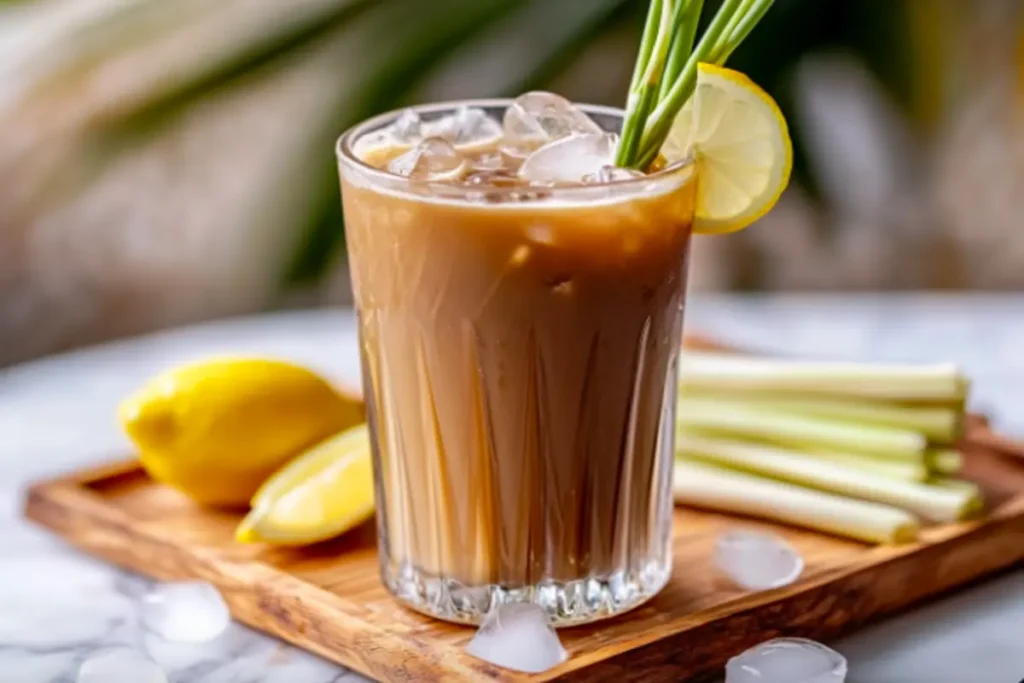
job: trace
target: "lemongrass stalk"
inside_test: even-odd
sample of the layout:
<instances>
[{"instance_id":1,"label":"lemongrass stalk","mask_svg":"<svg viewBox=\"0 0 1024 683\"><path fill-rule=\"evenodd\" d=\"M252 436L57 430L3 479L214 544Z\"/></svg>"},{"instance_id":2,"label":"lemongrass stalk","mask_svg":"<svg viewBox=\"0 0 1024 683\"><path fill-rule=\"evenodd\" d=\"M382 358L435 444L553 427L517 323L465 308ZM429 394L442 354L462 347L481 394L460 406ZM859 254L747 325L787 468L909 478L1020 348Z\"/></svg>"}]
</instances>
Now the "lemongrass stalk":
<instances>
[{"instance_id":1,"label":"lemongrass stalk","mask_svg":"<svg viewBox=\"0 0 1024 683\"><path fill-rule=\"evenodd\" d=\"M930 479L930 483L934 486L957 491L971 496L976 503L975 507L969 512L969 516L974 516L984 511L984 496L980 487L974 482L953 477L941 476L935 476Z\"/></svg>"},{"instance_id":2,"label":"lemongrass stalk","mask_svg":"<svg viewBox=\"0 0 1024 683\"><path fill-rule=\"evenodd\" d=\"M753 7L757 0L741 0L740 6L730 19L723 31L721 37L711 55L712 59L727 45L730 37L739 27L743 20Z\"/></svg>"},{"instance_id":3,"label":"lemongrass stalk","mask_svg":"<svg viewBox=\"0 0 1024 683\"><path fill-rule=\"evenodd\" d=\"M628 141L641 135L645 118L638 111L641 105L641 86L647 74L654 48L665 28L662 22L663 0L651 0L648 10L639 50L627 96L626 111L624 115L619 144L616 154L616 163L622 166L629 160L625 151Z\"/></svg>"},{"instance_id":4,"label":"lemongrass stalk","mask_svg":"<svg viewBox=\"0 0 1024 683\"><path fill-rule=\"evenodd\" d=\"M700 18L703 8L704 0L681 0L678 27L674 34L663 76L659 88L658 97L659 101L665 97L684 67L693 49Z\"/></svg>"},{"instance_id":5,"label":"lemongrass stalk","mask_svg":"<svg viewBox=\"0 0 1024 683\"><path fill-rule=\"evenodd\" d=\"M702 432L743 437L806 449L820 448L923 463L928 441L920 433L875 425L860 424L807 416L773 410L750 404L687 398L677 400L676 433Z\"/></svg>"},{"instance_id":6,"label":"lemongrass stalk","mask_svg":"<svg viewBox=\"0 0 1024 683\"><path fill-rule=\"evenodd\" d=\"M947 475L953 475L959 473L962 468L963 462L963 457L961 453L954 449L929 449L926 453L926 461L931 469L938 474Z\"/></svg>"},{"instance_id":7,"label":"lemongrass stalk","mask_svg":"<svg viewBox=\"0 0 1024 683\"><path fill-rule=\"evenodd\" d=\"M682 460L675 463L673 482L674 499L678 503L732 513L744 514L809 528L872 543L901 543L916 540L920 524L910 513L895 507L843 497L787 483L755 476L707 464Z\"/></svg>"},{"instance_id":8,"label":"lemongrass stalk","mask_svg":"<svg viewBox=\"0 0 1024 683\"><path fill-rule=\"evenodd\" d=\"M676 81L679 85L678 91L674 84L668 93L661 94L659 107L648 118L641 146L639 167L644 168L655 159L678 114L695 90L697 81L697 68L700 61L722 65L746 38L772 5L775 0L741 0L727 11L725 2ZM720 18L724 20L721 26L715 22ZM672 99L677 93L679 99Z\"/></svg>"},{"instance_id":9,"label":"lemongrass stalk","mask_svg":"<svg viewBox=\"0 0 1024 683\"><path fill-rule=\"evenodd\" d=\"M723 0L700 40L694 45L704 0L652 0L631 83L616 162L619 166L646 169L657 156L676 116L692 95L696 86L698 63L705 62L723 63L749 33L771 5L774 0ZM659 54L665 59L658 65Z\"/></svg>"},{"instance_id":10,"label":"lemongrass stalk","mask_svg":"<svg viewBox=\"0 0 1024 683\"><path fill-rule=\"evenodd\" d=\"M643 131L643 124L656 100L675 25L674 17L678 14L676 0L652 0L642 42L642 55L644 63L641 69L641 60L638 60L634 73L615 162L623 167L634 157ZM648 34L648 30L654 30L653 44Z\"/></svg>"},{"instance_id":11,"label":"lemongrass stalk","mask_svg":"<svg viewBox=\"0 0 1024 683\"><path fill-rule=\"evenodd\" d=\"M940 402L950 404L962 402L966 394L967 383L954 365L905 365L801 360L757 357L691 351L682 355L680 361L680 386L684 389L697 389L823 395L883 399L908 402Z\"/></svg>"},{"instance_id":12,"label":"lemongrass stalk","mask_svg":"<svg viewBox=\"0 0 1024 683\"><path fill-rule=\"evenodd\" d=\"M977 505L974 497L968 492L913 482L895 480L868 472L763 445L703 437L687 436L677 439L676 455L708 461L715 464L838 494L890 505L907 510L932 521L946 522L962 520Z\"/></svg>"},{"instance_id":13,"label":"lemongrass stalk","mask_svg":"<svg viewBox=\"0 0 1024 683\"><path fill-rule=\"evenodd\" d=\"M660 74L659 78L652 81L644 82L636 92L630 93L627 104L628 116L624 121L641 121L645 119L655 101L660 83ZM640 142L642 131L642 125L628 125L624 123L617 151L616 164L622 167L626 167L629 159L634 157Z\"/></svg>"},{"instance_id":14,"label":"lemongrass stalk","mask_svg":"<svg viewBox=\"0 0 1024 683\"><path fill-rule=\"evenodd\" d=\"M875 457L832 451L816 450L812 451L795 451L798 453L844 466L862 470L893 479L905 481L922 482L928 481L931 473L928 467L922 462L918 462L884 459Z\"/></svg>"},{"instance_id":15,"label":"lemongrass stalk","mask_svg":"<svg viewBox=\"0 0 1024 683\"><path fill-rule=\"evenodd\" d=\"M656 157L676 116L695 91L698 63L708 61L709 56L717 47L718 42L734 14L739 8L743 0L723 0L721 6L698 43L689 56L679 76L660 100L646 121L639 148L640 152L636 166L641 169L647 167Z\"/></svg>"},{"instance_id":16,"label":"lemongrass stalk","mask_svg":"<svg viewBox=\"0 0 1024 683\"><path fill-rule=\"evenodd\" d=\"M655 45L661 24L663 0L651 0L641 40L640 47L630 84L629 93L637 90L645 75L651 55Z\"/></svg>"},{"instance_id":17,"label":"lemongrass stalk","mask_svg":"<svg viewBox=\"0 0 1024 683\"><path fill-rule=\"evenodd\" d=\"M833 396L807 396L770 393L753 393L729 391L710 392L698 390L683 390L685 395L701 398L722 399L732 403L748 403L770 409L816 417L891 427L922 433L933 444L950 444L959 439L963 431L963 411L961 405L951 406L934 404L918 405L906 405L883 401Z\"/></svg>"},{"instance_id":18,"label":"lemongrass stalk","mask_svg":"<svg viewBox=\"0 0 1024 683\"><path fill-rule=\"evenodd\" d=\"M948 488L965 491L971 491L980 494L980 489L976 483L971 481L954 477L949 477L940 475L936 475L930 478L929 483L935 486Z\"/></svg>"},{"instance_id":19,"label":"lemongrass stalk","mask_svg":"<svg viewBox=\"0 0 1024 683\"><path fill-rule=\"evenodd\" d=\"M735 50L742 43L761 20L775 0L753 0L748 2L744 12L737 14L734 21L729 26L718 46L711 56L712 61L717 64L724 64Z\"/></svg>"},{"instance_id":20,"label":"lemongrass stalk","mask_svg":"<svg viewBox=\"0 0 1024 683\"><path fill-rule=\"evenodd\" d=\"M977 502L976 508L972 510L972 514L982 513L984 506L984 496L982 490L975 482L953 477L939 476L935 476L929 481L933 486L945 488L965 493L972 496Z\"/></svg>"},{"instance_id":21,"label":"lemongrass stalk","mask_svg":"<svg viewBox=\"0 0 1024 683\"><path fill-rule=\"evenodd\" d=\"M723 32L723 39L727 39L737 28L741 22L759 0L741 0L740 6L730 19Z\"/></svg>"}]
</instances>

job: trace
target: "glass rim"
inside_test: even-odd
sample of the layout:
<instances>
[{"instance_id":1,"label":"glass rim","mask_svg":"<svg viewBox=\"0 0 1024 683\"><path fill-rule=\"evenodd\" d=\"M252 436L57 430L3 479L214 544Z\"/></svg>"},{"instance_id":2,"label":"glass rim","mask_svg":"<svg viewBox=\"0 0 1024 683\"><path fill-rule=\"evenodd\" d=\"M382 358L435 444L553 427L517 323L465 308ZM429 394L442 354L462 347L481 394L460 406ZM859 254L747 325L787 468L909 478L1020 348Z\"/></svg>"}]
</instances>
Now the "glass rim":
<instances>
[{"instance_id":1,"label":"glass rim","mask_svg":"<svg viewBox=\"0 0 1024 683\"><path fill-rule=\"evenodd\" d=\"M338 161L351 166L377 182L395 184L435 190L448 197L468 195L473 192L479 192L479 188L440 181L429 181L415 180L394 174L366 163L355 152L353 148L356 141L366 134L380 129L398 117L403 111L412 110L419 114L451 111L463 106L486 108L506 108L514 102L514 98L474 98L413 105L392 109L363 120L344 131L336 141L335 150ZM554 196L569 198L573 196L594 198L594 191L610 188L620 189L625 192L638 191L649 187L651 183L674 177L684 171L692 171L695 158L690 153L686 157L652 173L635 178L582 185L572 185L544 188ZM625 111L617 107L577 103L572 103L585 113L622 119ZM511 195L523 191L523 187L496 187L486 189L489 194Z\"/></svg>"}]
</instances>

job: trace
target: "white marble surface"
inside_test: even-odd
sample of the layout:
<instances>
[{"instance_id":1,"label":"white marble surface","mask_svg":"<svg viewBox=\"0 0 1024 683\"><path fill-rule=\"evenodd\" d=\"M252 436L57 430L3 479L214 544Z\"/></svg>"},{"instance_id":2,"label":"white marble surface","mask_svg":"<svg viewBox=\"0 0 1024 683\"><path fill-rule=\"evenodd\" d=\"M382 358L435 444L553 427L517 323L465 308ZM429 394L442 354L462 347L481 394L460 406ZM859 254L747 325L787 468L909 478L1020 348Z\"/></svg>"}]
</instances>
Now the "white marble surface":
<instances>
[{"instance_id":1,"label":"white marble surface","mask_svg":"<svg viewBox=\"0 0 1024 683\"><path fill-rule=\"evenodd\" d=\"M142 650L167 669L172 683L321 683L364 680L338 667L237 625L212 643L197 645L170 644L142 630L136 601L148 582L78 553L20 519L23 487L28 481L110 458L128 448L113 419L117 400L154 372L186 360L229 351L280 355L311 366L342 382L355 382L358 373L350 314L300 312L193 327L65 354L0 371L0 683L71 683L80 662L92 652L118 644ZM716 333L729 341L781 351L856 358L919 361L957 360L976 380L975 405L989 411L1004 429L1024 435L1024 296L941 297L908 295L896 296L749 298L734 297L697 299L688 314L688 325ZM1018 683L1024 674L1024 573L1021 569L873 627L833 645L850 658L853 683Z\"/></svg>"}]
</instances>

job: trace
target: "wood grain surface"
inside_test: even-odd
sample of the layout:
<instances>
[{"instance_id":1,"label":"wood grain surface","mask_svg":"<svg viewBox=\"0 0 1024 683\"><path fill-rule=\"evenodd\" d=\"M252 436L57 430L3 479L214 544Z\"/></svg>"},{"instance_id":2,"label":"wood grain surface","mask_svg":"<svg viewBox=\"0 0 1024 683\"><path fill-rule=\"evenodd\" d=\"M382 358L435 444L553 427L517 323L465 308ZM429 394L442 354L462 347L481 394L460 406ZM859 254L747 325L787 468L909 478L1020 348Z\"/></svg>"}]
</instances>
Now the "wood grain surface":
<instances>
[{"instance_id":1,"label":"wood grain surface","mask_svg":"<svg viewBox=\"0 0 1024 683\"><path fill-rule=\"evenodd\" d=\"M473 630L432 620L402 608L388 595L379 580L372 523L362 526L342 538L305 549L285 549L237 544L231 539L238 515L202 509L172 490L151 481L134 460L98 468L32 486L25 513L84 550L122 566L159 579L200 578L218 586L237 620L382 681L697 681L719 672L728 657L762 640L781 635L829 638L852 630L873 619L1024 560L1024 469L1017 446L991 433L984 420L973 419L962 447L967 455L967 475L985 487L992 509L983 521L929 528L920 543L898 547L873 547L787 527L683 508L676 510L673 577L666 589L649 603L618 619L559 631L570 657L564 665L534 677L498 669L463 653ZM736 526L769 529L786 537L806 558L806 570L796 585L765 592L742 591L716 574L709 561L715 536Z\"/></svg>"}]
</instances>

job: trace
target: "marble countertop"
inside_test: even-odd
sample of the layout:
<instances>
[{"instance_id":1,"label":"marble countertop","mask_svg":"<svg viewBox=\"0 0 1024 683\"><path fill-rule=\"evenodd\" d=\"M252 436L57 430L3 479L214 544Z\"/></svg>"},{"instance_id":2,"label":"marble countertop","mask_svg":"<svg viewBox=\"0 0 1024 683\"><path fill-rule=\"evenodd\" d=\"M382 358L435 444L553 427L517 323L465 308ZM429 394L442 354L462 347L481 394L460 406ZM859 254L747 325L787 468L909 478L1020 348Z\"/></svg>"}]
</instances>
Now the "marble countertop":
<instances>
[{"instance_id":1,"label":"marble countertop","mask_svg":"<svg viewBox=\"0 0 1024 683\"><path fill-rule=\"evenodd\" d=\"M4 683L73 683L80 662L96 650L122 644L145 652L166 670L172 683L326 683L366 679L236 624L215 641L203 645L171 644L145 631L140 624L138 600L148 581L87 557L20 518L23 491L27 482L123 454L129 446L115 424L114 407L121 397L160 369L215 353L246 352L277 355L304 363L343 383L358 382L358 365L351 312L287 312L180 329L55 356L0 371L0 680ZM989 413L1003 430L1024 435L1024 296L817 296L697 298L688 311L687 325L742 345L795 353L897 361L957 361L975 378L974 406ZM850 660L853 683L1015 683L1024 677L1024 569L1018 569L833 643Z\"/></svg>"}]
</instances>

